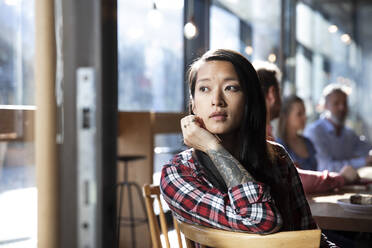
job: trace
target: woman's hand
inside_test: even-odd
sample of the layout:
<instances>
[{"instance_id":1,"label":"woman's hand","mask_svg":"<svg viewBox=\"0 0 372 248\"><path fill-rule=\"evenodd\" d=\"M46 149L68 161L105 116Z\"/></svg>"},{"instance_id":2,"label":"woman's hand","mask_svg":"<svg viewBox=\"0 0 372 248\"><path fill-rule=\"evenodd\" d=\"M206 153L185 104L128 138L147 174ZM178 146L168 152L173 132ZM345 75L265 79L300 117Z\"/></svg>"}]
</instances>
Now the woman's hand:
<instances>
[{"instance_id":1,"label":"woman's hand","mask_svg":"<svg viewBox=\"0 0 372 248\"><path fill-rule=\"evenodd\" d=\"M224 180L228 188L233 187L240 184L248 182L254 182L255 180L241 164L220 144L220 140L213 134L206 130L203 121L195 115L190 115L181 119L181 126L184 138L184 143L189 146L206 153L214 164Z\"/></svg>"},{"instance_id":2,"label":"woman's hand","mask_svg":"<svg viewBox=\"0 0 372 248\"><path fill-rule=\"evenodd\" d=\"M349 184L356 182L360 179L360 178L357 172L352 166L348 165L347 165L343 167L340 172L340 175L344 177L346 183Z\"/></svg>"},{"instance_id":3,"label":"woman's hand","mask_svg":"<svg viewBox=\"0 0 372 248\"><path fill-rule=\"evenodd\" d=\"M189 115L181 119L181 127L184 139L184 143L188 146L201 151L206 152L210 149L216 150L221 146L220 142L217 137L205 129L204 123L203 123L202 119L194 115Z\"/></svg>"}]
</instances>

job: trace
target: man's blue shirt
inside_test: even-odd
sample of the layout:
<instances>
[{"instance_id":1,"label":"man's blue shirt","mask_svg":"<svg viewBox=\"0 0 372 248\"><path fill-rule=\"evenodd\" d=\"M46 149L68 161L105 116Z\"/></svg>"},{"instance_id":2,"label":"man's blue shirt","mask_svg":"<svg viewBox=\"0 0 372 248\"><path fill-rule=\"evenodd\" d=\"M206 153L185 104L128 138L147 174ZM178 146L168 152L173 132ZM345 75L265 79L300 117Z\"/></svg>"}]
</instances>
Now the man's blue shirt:
<instances>
[{"instance_id":1,"label":"man's blue shirt","mask_svg":"<svg viewBox=\"0 0 372 248\"><path fill-rule=\"evenodd\" d=\"M339 136L337 136L335 128L331 122L325 118L321 118L308 126L305 130L304 135L310 139L313 143L317 152L316 155L318 162L318 171L326 170L338 172L346 165L350 165L355 168L359 168L365 165L365 161L369 151L372 147L368 142L363 141L349 128L344 126L341 131Z\"/></svg>"}]
</instances>

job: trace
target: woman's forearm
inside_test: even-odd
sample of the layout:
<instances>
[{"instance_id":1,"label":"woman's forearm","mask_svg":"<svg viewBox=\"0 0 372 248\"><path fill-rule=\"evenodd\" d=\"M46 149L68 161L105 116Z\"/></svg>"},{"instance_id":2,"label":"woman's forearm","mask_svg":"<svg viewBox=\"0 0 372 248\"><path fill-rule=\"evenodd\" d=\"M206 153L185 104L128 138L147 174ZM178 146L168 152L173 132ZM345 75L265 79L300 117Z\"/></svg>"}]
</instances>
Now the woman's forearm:
<instances>
[{"instance_id":1,"label":"woman's forearm","mask_svg":"<svg viewBox=\"0 0 372 248\"><path fill-rule=\"evenodd\" d=\"M254 179L249 173L226 149L222 147L215 149L208 149L206 152L214 164L224 180L228 188L230 188L243 183L250 182L254 182Z\"/></svg>"}]
</instances>

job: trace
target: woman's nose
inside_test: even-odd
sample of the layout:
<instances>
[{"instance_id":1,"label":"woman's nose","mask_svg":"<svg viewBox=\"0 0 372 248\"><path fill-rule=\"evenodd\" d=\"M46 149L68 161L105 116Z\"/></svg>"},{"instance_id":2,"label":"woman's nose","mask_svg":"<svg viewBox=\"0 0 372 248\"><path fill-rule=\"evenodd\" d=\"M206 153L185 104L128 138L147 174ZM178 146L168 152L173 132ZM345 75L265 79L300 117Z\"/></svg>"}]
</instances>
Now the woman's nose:
<instances>
[{"instance_id":1,"label":"woman's nose","mask_svg":"<svg viewBox=\"0 0 372 248\"><path fill-rule=\"evenodd\" d=\"M215 106L223 106L225 103L223 95L224 94L220 91L222 90L216 90L213 92L212 101L212 105Z\"/></svg>"}]
</instances>

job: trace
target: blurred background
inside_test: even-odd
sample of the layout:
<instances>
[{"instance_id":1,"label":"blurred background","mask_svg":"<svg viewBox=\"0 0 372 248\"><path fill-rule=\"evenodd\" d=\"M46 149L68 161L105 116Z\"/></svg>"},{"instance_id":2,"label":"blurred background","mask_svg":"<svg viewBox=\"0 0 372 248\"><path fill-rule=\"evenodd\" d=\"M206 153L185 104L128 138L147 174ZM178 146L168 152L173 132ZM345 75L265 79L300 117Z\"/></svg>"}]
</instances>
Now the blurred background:
<instances>
[{"instance_id":1,"label":"blurred background","mask_svg":"<svg viewBox=\"0 0 372 248\"><path fill-rule=\"evenodd\" d=\"M372 1L366 0L150 0L137 1L118 0L107 6L100 1L55 1L55 28L57 59L65 63L57 63L55 93L57 120L57 143L61 149L58 156L61 169L60 174L61 208L65 209L66 192L78 190L79 185L68 188L69 180L78 180L75 165L78 155L67 151L68 140L76 141L78 130L75 123L76 108L69 105L76 103L76 89L74 85L75 71L66 76L71 55L93 54L87 61L78 66L89 66L89 61L101 60L99 64L93 63L95 68L111 68L115 76L106 80L107 71L98 69L97 94L110 85L115 84L110 92L118 116L112 119L117 121L116 141L111 146L120 155L138 154L146 156L146 160L135 162L140 169L132 171L129 177L141 184L145 182L158 183L161 166L183 147L177 120L187 111L189 95L184 77L188 64L209 49L227 48L239 51L251 61L262 60L277 64L283 72L281 90L283 96L295 93L305 100L309 123L319 117L319 102L322 90L327 84L337 82L350 87L348 125L364 138L372 140L372 76ZM0 0L0 247L37 247L38 240L37 184L35 154L35 140L41 133L34 134L34 123L36 106L35 51L35 21L38 17L35 8L37 0ZM71 221L61 225L61 231L72 232L78 230L78 201L74 192L72 203L67 208L74 210ZM108 29L114 48L110 47L116 54L112 60L101 58L105 56L104 34ZM99 40L84 38L79 32L87 28L91 30L100 30ZM69 237L61 234L61 244L74 244L65 247L77 247L76 234ZM97 46L103 50L78 49L93 42L101 42ZM106 14L113 22L109 25L103 26ZM130 127L139 128L135 134L125 131ZM122 175L122 169L118 163L115 175ZM140 127L136 121L140 116L140 123L150 123L145 127ZM120 244L125 248L127 238L123 237ZM114 184L123 177L108 179ZM97 104L105 106L104 96ZM72 221L74 228L67 230ZM74 162L68 161L69 153ZM62 218L68 214L62 210ZM139 243L138 247L148 247ZM142 150L145 143L147 151ZM104 127L97 125L97 129Z\"/></svg>"}]
</instances>

